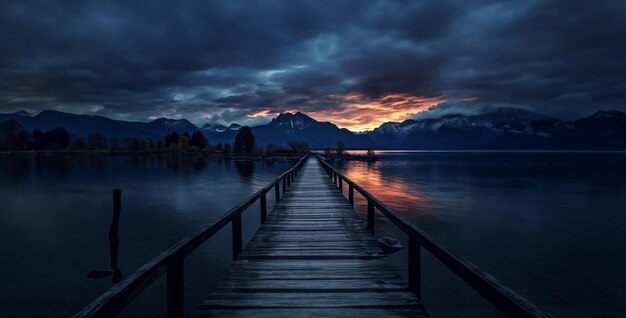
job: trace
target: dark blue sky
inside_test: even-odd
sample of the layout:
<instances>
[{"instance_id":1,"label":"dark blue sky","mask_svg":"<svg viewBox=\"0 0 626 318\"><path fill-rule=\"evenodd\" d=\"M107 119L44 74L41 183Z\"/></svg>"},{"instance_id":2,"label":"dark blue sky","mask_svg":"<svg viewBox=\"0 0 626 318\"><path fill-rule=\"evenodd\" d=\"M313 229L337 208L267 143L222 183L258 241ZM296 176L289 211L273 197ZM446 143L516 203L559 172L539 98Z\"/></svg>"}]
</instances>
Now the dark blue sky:
<instances>
[{"instance_id":1,"label":"dark blue sky","mask_svg":"<svg viewBox=\"0 0 626 318\"><path fill-rule=\"evenodd\" d=\"M451 112L479 112L486 107L503 106L521 107L569 119L590 114L599 109L626 109L626 1L548 1L296 1L23 1L0 1L0 112L51 109L142 121L157 117L188 118L196 123L217 122L260 123L279 112L299 110L352 129L366 129L386 120L401 120L430 107L431 116Z\"/></svg>"}]
</instances>

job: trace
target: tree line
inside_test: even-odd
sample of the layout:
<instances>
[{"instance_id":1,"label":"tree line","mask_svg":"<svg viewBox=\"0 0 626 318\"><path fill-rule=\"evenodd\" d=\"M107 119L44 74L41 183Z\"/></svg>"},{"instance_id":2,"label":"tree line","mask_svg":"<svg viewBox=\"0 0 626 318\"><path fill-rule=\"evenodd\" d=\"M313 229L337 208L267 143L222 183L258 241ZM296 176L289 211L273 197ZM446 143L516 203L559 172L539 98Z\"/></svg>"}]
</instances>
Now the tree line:
<instances>
[{"instance_id":1,"label":"tree line","mask_svg":"<svg viewBox=\"0 0 626 318\"><path fill-rule=\"evenodd\" d=\"M58 128L45 132L35 129L32 134L15 119L0 123L0 151L62 150L78 151L83 150L145 152L165 151L188 152L213 152L255 154L275 154L293 152L301 153L309 150L309 145L303 142L293 141L288 142L288 149L279 145L271 143L262 148L257 145L251 128L247 126L241 127L232 145L228 143L211 145L208 140L201 131L179 133L173 132L155 141L150 138L126 138L122 140L115 138L108 138L100 132L92 132L85 139L81 136L70 134L65 128Z\"/></svg>"}]
</instances>

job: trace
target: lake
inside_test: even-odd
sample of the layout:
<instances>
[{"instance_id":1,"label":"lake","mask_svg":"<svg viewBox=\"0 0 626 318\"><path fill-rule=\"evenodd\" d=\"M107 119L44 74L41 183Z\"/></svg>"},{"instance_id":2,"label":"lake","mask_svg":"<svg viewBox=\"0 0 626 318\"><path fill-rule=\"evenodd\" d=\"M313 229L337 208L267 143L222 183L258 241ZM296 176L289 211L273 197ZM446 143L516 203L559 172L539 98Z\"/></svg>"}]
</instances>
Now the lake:
<instances>
[{"instance_id":1,"label":"lake","mask_svg":"<svg viewBox=\"0 0 626 318\"><path fill-rule=\"evenodd\" d=\"M416 224L454 252L491 274L547 312L561 317L622 317L626 309L626 229L626 153L578 152L440 152L415 151L378 151L378 162L342 162L333 164L343 173L380 199L406 219ZM471 317L500 316L482 298L424 250L423 301L433 316L454 317ZM377 236L387 235L400 239L405 239L382 215L377 215ZM366 203L355 191L356 205L360 213L365 215ZM400 253L393 258L398 266L406 265L406 253Z\"/></svg>"},{"instance_id":2,"label":"lake","mask_svg":"<svg viewBox=\"0 0 626 318\"><path fill-rule=\"evenodd\" d=\"M36 155L18 156L0 155L0 252L3 256L0 265L0 317L69 317L113 285L110 278L94 279L85 277L90 270L109 268L108 232L112 213L112 188L122 188L122 207L119 233L120 239L119 265L124 275L128 275L145 263L186 236L194 234L224 214L231 208L273 180L296 162L288 161L229 161L200 158L176 159L152 156L62 155ZM218 280L231 261L231 234L229 225L186 260L186 311L191 315ZM165 305L164 277L146 290L121 316L126 317L148 316L153 317L163 316ZM257 202L243 216L244 238L249 239L259 225L259 207ZM274 201L273 193L267 197L270 210Z\"/></svg>"},{"instance_id":3,"label":"lake","mask_svg":"<svg viewBox=\"0 0 626 318\"><path fill-rule=\"evenodd\" d=\"M378 151L378 162L355 162L333 163L345 174L456 253L491 274L547 312L562 317L620 317L626 308L626 230L626 153L476 152L432 152ZM198 158L176 159L155 156L45 155L16 156L0 155L0 251L4 258L0 265L0 317L68 317L112 286L110 278L96 279L86 278L87 271L109 266L108 235L112 208L111 189L122 188L122 208L120 228L120 267L126 276L184 237L195 233L292 166L296 162L228 161ZM484 300L424 251L423 286L424 303L433 316L452 317L471 317L500 316ZM190 316L229 266L231 254L231 227L227 227L186 259L186 309ZM122 317L165 316L165 281L161 278L123 312ZM243 216L244 235L248 240L260 224L257 202ZM388 235L403 240L402 235L379 214L376 236ZM400 270L407 264L405 249L391 257ZM364 214L365 202L356 194L357 212ZM267 198L271 210L274 198Z\"/></svg>"}]
</instances>

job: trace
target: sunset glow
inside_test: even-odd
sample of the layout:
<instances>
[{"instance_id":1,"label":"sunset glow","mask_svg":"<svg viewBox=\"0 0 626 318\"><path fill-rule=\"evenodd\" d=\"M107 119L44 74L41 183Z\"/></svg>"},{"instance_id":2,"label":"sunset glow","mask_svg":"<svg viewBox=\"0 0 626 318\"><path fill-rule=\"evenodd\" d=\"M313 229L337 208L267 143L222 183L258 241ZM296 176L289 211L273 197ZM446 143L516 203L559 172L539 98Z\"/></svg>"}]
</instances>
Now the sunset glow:
<instances>
[{"instance_id":1,"label":"sunset glow","mask_svg":"<svg viewBox=\"0 0 626 318\"><path fill-rule=\"evenodd\" d=\"M360 93L352 93L344 95L335 94L326 96L325 102L341 106L330 109L323 108L319 109L285 109L273 110L269 107L259 112L250 115L250 117L265 116L273 117L282 112L294 112L301 111L314 118L319 121L328 121L333 123L342 128L346 128L353 131L362 131L371 130L386 122L393 121L403 121L410 118L416 114L448 100L442 96L434 97L424 97L401 93L388 94L377 98L372 98Z\"/></svg>"}]
</instances>

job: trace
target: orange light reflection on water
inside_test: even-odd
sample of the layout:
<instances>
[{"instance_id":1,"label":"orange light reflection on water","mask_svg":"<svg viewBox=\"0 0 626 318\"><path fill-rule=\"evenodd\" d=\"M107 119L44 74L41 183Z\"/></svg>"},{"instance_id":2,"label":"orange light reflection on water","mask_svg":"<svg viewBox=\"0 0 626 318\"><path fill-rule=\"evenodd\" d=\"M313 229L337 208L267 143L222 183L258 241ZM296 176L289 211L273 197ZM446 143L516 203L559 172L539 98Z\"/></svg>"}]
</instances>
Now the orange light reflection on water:
<instances>
[{"instance_id":1,"label":"orange light reflection on water","mask_svg":"<svg viewBox=\"0 0 626 318\"><path fill-rule=\"evenodd\" d=\"M362 187L377 198L387 206L400 213L407 213L428 214L432 213L432 204L426 193L420 191L413 186L407 183L402 179L385 177L381 172L380 166L382 162L352 162L347 165L342 173ZM355 206L362 210L366 204L365 200L356 200ZM363 198L360 194L355 193L355 198Z\"/></svg>"}]
</instances>

